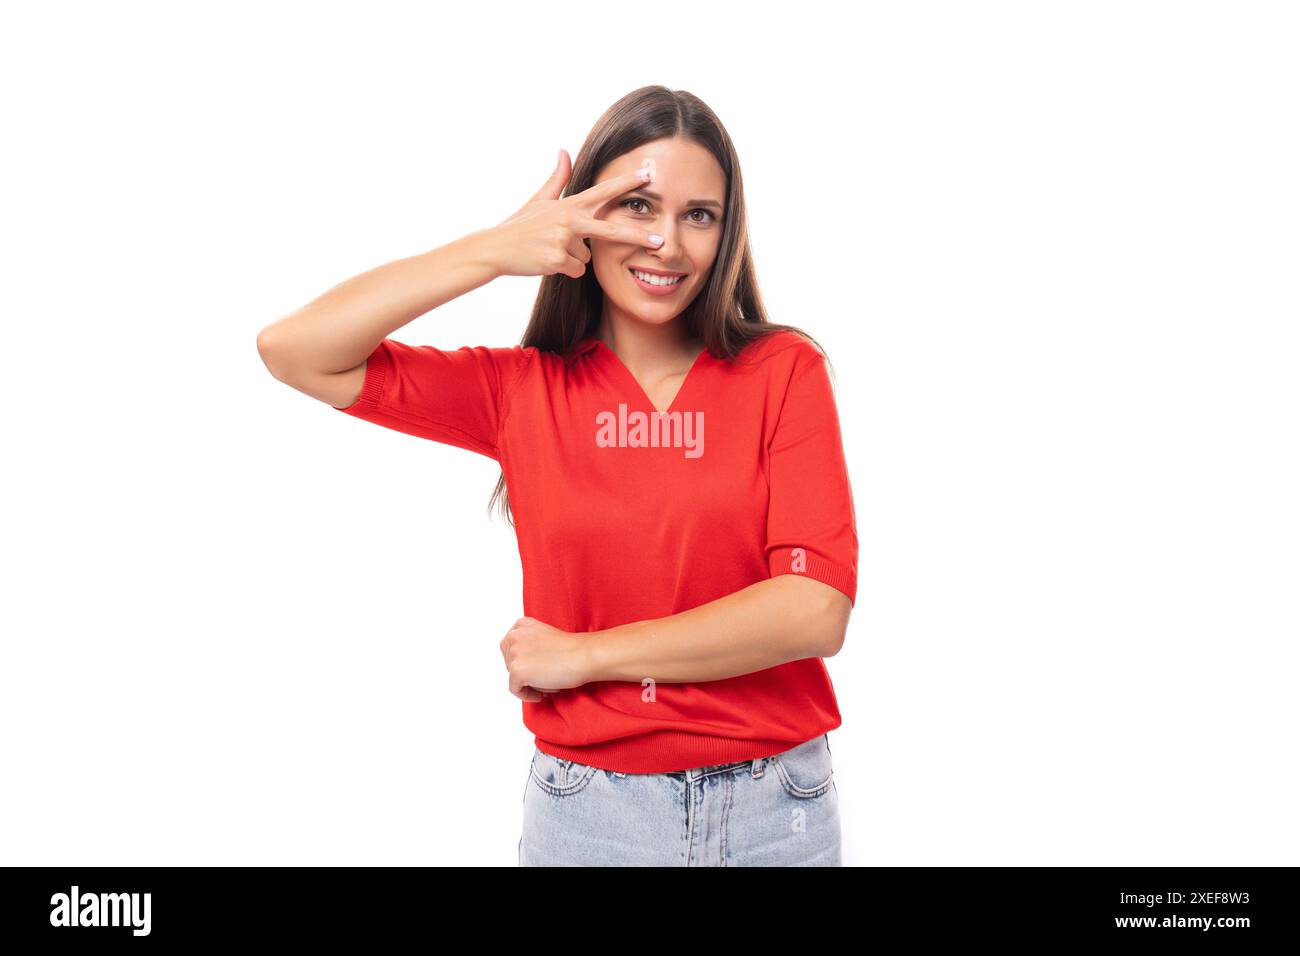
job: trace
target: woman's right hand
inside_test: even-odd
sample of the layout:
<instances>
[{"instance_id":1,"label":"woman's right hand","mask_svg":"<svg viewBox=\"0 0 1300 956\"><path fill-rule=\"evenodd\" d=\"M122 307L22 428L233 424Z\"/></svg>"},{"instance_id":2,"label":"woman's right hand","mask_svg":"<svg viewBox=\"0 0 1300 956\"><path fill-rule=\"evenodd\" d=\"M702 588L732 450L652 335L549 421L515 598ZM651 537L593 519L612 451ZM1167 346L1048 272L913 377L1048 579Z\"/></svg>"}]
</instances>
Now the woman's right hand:
<instances>
[{"instance_id":1,"label":"woman's right hand","mask_svg":"<svg viewBox=\"0 0 1300 956\"><path fill-rule=\"evenodd\" d=\"M529 276L562 273L573 278L583 276L592 253L585 240L591 237L657 249L664 241L647 230L597 219L596 214L610 201L647 183L647 169L605 180L578 194L559 198L572 172L567 153L562 152L555 171L539 191L512 216L497 226L484 230L485 239L490 245L492 258L501 275Z\"/></svg>"}]
</instances>

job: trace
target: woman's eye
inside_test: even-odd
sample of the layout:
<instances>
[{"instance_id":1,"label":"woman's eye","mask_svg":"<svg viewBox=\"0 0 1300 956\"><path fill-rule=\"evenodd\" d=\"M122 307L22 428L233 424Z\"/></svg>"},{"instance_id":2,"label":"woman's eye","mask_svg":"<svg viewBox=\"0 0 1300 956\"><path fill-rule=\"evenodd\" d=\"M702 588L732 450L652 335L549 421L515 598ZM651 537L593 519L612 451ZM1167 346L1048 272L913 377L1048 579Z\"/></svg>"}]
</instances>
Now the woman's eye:
<instances>
[{"instance_id":1,"label":"woman's eye","mask_svg":"<svg viewBox=\"0 0 1300 956\"><path fill-rule=\"evenodd\" d=\"M692 221L699 224L716 221L717 217L712 211L702 208L698 208L691 211L691 213L701 212L710 218L706 219L693 219ZM620 203L624 207L631 208L632 204L638 204L648 205L646 200L638 198L631 198ZM633 209L634 213L639 210Z\"/></svg>"}]
</instances>

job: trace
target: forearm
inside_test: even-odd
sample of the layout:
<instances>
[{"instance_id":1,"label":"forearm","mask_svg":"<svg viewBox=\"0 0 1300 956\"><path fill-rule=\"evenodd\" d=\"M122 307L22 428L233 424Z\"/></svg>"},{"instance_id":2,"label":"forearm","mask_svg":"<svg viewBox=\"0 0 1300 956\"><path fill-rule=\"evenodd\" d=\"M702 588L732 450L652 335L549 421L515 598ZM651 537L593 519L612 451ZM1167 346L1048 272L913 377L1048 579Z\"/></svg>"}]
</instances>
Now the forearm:
<instances>
[{"instance_id":1,"label":"forearm","mask_svg":"<svg viewBox=\"0 0 1300 956\"><path fill-rule=\"evenodd\" d=\"M295 373L330 374L352 369L364 361L385 337L418 317L467 292L484 285L500 274L493 252L490 230L480 230L424 253L392 261L348 279L263 329L258 341L262 355L280 378Z\"/></svg>"},{"instance_id":2,"label":"forearm","mask_svg":"<svg viewBox=\"0 0 1300 956\"><path fill-rule=\"evenodd\" d=\"M716 600L671 616L627 624L590 634L584 644L586 681L614 680L640 682L648 677L659 683L717 680L770 668L793 660L834 655L842 643L851 605L846 595L818 581L787 574L768 579Z\"/></svg>"}]
</instances>

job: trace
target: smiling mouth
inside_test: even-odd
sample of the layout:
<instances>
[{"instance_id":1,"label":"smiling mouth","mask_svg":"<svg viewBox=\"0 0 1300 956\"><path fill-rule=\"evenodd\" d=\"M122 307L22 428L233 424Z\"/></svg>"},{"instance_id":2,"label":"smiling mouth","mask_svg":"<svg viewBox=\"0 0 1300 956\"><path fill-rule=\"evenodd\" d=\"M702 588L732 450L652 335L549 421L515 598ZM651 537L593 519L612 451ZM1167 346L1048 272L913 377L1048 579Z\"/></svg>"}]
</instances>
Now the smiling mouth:
<instances>
[{"instance_id":1,"label":"smiling mouth","mask_svg":"<svg viewBox=\"0 0 1300 956\"><path fill-rule=\"evenodd\" d=\"M684 275L664 276L630 267L629 272L642 281L655 286L667 287L679 284L685 277Z\"/></svg>"}]
</instances>

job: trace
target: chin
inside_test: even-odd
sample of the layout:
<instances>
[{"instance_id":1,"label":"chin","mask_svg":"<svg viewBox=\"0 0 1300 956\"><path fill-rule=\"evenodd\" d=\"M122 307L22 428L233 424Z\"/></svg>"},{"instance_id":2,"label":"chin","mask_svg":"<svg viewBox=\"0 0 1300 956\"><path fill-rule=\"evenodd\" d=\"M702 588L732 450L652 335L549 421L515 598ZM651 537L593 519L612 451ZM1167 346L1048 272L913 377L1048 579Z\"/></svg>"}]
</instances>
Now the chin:
<instances>
[{"instance_id":1,"label":"chin","mask_svg":"<svg viewBox=\"0 0 1300 956\"><path fill-rule=\"evenodd\" d=\"M639 303L636 307L623 305L623 311L627 314L648 325L662 325L669 324L679 316L682 310L665 307L661 309L652 309L647 311Z\"/></svg>"}]
</instances>

